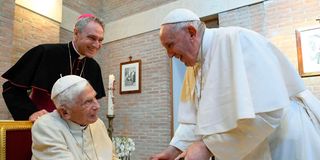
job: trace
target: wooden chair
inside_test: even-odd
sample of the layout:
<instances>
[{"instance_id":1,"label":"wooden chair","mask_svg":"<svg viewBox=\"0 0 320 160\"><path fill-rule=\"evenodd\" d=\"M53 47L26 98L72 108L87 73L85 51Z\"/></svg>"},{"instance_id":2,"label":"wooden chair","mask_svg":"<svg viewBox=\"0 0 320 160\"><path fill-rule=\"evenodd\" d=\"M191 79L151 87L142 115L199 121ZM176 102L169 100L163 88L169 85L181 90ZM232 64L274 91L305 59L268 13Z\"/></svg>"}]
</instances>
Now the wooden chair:
<instances>
[{"instance_id":1,"label":"wooden chair","mask_svg":"<svg viewBox=\"0 0 320 160\"><path fill-rule=\"evenodd\" d=\"M22 121L0 120L0 160L30 160L32 156L32 152L31 148L32 142L31 132L32 122L28 121Z\"/></svg>"}]
</instances>

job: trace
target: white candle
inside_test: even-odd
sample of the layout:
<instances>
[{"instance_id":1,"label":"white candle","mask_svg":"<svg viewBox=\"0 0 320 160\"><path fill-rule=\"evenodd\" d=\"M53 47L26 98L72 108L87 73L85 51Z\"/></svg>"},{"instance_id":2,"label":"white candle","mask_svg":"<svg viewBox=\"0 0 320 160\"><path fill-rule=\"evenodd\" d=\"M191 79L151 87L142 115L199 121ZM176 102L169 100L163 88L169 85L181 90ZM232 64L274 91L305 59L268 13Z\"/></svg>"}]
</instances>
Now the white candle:
<instances>
[{"instance_id":1,"label":"white candle","mask_svg":"<svg viewBox=\"0 0 320 160\"><path fill-rule=\"evenodd\" d=\"M108 115L112 116L113 114L114 116L113 106L112 93L109 92L113 92L109 90L108 105Z\"/></svg>"},{"instance_id":2,"label":"white candle","mask_svg":"<svg viewBox=\"0 0 320 160\"><path fill-rule=\"evenodd\" d=\"M106 114L110 115L114 115L113 100L113 87L115 86L113 86L115 78L116 77L112 74L110 75L109 76L109 81L108 96L108 108L107 112L109 112Z\"/></svg>"},{"instance_id":3,"label":"white candle","mask_svg":"<svg viewBox=\"0 0 320 160\"><path fill-rule=\"evenodd\" d=\"M115 79L115 77L112 73L110 76L109 74L109 86L107 87L112 88L113 88L113 84Z\"/></svg>"}]
</instances>

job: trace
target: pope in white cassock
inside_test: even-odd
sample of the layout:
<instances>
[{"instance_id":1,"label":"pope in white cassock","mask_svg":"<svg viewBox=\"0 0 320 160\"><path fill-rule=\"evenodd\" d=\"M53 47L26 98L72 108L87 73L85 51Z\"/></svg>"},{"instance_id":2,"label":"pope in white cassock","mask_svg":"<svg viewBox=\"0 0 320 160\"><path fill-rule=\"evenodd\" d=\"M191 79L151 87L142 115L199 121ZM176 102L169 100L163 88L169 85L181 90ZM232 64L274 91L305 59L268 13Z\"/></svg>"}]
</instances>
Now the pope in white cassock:
<instances>
[{"instance_id":1,"label":"pope in white cassock","mask_svg":"<svg viewBox=\"0 0 320 160\"><path fill-rule=\"evenodd\" d=\"M207 160L214 155L216 159L227 160L318 160L320 156L320 103L304 85L302 80L293 67L280 51L264 37L255 32L239 27L223 27L216 29L207 29L197 16L188 9L176 9L169 13L164 19L160 29L160 38L162 45L166 48L168 56L180 59L187 67L184 83L181 93L181 100L179 108L179 126L168 148L160 153L153 156L149 159L156 160L165 159L169 160L178 159L183 157L187 160Z\"/></svg>"},{"instance_id":2,"label":"pope in white cassock","mask_svg":"<svg viewBox=\"0 0 320 160\"><path fill-rule=\"evenodd\" d=\"M57 108L56 110L40 117L34 124L32 128L32 139L33 143L32 146L33 160L117 160L112 143L109 137L104 123L99 119L97 114L100 107L96 97L95 99L96 93L87 80L81 77L74 75L69 75L61 78L56 81L52 89L51 98Z\"/></svg>"}]
</instances>

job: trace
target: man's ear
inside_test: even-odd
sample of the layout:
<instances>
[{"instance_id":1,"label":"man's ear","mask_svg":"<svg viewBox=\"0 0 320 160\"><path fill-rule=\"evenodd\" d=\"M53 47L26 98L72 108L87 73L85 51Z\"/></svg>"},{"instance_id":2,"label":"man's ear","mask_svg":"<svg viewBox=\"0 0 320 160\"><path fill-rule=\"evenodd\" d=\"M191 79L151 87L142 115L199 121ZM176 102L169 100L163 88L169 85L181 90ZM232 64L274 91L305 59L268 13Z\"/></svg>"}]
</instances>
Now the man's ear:
<instances>
[{"instance_id":1,"label":"man's ear","mask_svg":"<svg viewBox=\"0 0 320 160\"><path fill-rule=\"evenodd\" d=\"M59 106L61 107L57 108L57 110L60 115L63 119L70 119L71 115L70 113L72 112L68 109L64 107L66 106Z\"/></svg>"},{"instance_id":2,"label":"man's ear","mask_svg":"<svg viewBox=\"0 0 320 160\"><path fill-rule=\"evenodd\" d=\"M79 30L76 28L74 28L74 30L73 34L75 35L79 34Z\"/></svg>"},{"instance_id":3,"label":"man's ear","mask_svg":"<svg viewBox=\"0 0 320 160\"><path fill-rule=\"evenodd\" d=\"M191 37L192 37L196 36L197 32L196 28L190 24L187 26L187 29Z\"/></svg>"}]
</instances>

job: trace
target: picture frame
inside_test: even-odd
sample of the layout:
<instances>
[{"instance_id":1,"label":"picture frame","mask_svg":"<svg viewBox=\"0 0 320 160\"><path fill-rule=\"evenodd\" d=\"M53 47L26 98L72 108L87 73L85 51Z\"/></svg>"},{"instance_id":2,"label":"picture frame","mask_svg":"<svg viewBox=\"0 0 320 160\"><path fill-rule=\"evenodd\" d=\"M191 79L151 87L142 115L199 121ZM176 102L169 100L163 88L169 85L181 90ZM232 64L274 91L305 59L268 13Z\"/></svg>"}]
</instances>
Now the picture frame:
<instances>
[{"instance_id":1,"label":"picture frame","mask_svg":"<svg viewBox=\"0 0 320 160\"><path fill-rule=\"evenodd\" d=\"M296 41L297 45L298 63L298 70L301 77L319 76L320 74L320 25L316 25L318 26L315 26L299 29L296 30Z\"/></svg>"},{"instance_id":2,"label":"picture frame","mask_svg":"<svg viewBox=\"0 0 320 160\"><path fill-rule=\"evenodd\" d=\"M137 60L131 61L131 58L130 61L126 62L120 63L120 94L141 93L141 60Z\"/></svg>"}]
</instances>

